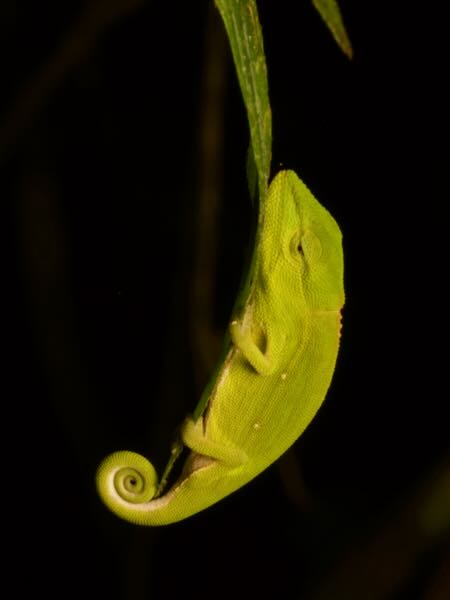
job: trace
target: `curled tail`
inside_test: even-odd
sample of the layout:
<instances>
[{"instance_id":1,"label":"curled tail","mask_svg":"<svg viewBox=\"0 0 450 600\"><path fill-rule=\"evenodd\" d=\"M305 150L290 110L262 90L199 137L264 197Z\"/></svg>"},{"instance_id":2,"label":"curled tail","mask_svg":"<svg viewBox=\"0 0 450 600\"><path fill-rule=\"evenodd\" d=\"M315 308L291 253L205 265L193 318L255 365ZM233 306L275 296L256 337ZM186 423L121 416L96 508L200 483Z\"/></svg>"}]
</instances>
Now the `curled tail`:
<instances>
[{"instance_id":1,"label":"curled tail","mask_svg":"<svg viewBox=\"0 0 450 600\"><path fill-rule=\"evenodd\" d=\"M251 478L243 468L246 458L243 452L230 446L223 446L212 441L204 436L201 419L195 423L191 419L187 419L182 429L183 442L191 451L186 460L180 477L164 495L154 498L158 488L158 477L152 464L141 455L128 451L115 452L106 458L99 466L96 478L98 492L105 505L118 516L130 522L141 525L163 525L176 522L188 517L210 506L239 488Z\"/></svg>"},{"instance_id":2,"label":"curled tail","mask_svg":"<svg viewBox=\"0 0 450 600\"><path fill-rule=\"evenodd\" d=\"M198 479L202 480L205 474L199 474L207 467L213 464L211 460L194 454L187 460L183 473L180 478L167 493L160 497L154 499L158 486L158 477L153 465L144 457L136 453L128 451L119 451L108 456L100 465L97 471L96 482L99 495L106 506L118 516L134 524L155 526L169 524L183 519L205 508L204 498L198 492Z\"/></svg>"},{"instance_id":3,"label":"curled tail","mask_svg":"<svg viewBox=\"0 0 450 600\"><path fill-rule=\"evenodd\" d=\"M96 479L99 495L108 508L118 516L134 524L153 526L170 524L184 519L210 506L231 493L243 485L241 469L223 465L220 461L192 452L186 461L180 478L163 496L153 499L157 489L157 476L154 468L148 460L139 454L127 451L121 451L110 455L99 466Z\"/></svg>"},{"instance_id":4,"label":"curled tail","mask_svg":"<svg viewBox=\"0 0 450 600\"><path fill-rule=\"evenodd\" d=\"M122 518L135 523L144 523L142 507L145 506L149 508L156 500L152 502L157 490L158 478L156 471L151 463L144 457L136 453L128 451L120 451L112 454L102 461L97 471L96 480L98 492L102 500L110 510Z\"/></svg>"}]
</instances>

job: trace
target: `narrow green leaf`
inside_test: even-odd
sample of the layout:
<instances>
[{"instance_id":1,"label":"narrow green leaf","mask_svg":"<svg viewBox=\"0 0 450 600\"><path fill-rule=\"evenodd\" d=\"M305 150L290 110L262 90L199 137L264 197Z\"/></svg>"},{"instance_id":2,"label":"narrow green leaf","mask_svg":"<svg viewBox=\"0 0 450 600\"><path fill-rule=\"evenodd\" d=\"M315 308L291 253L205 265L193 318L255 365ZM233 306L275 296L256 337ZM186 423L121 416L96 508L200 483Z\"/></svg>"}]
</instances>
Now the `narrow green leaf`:
<instances>
[{"instance_id":1,"label":"narrow green leaf","mask_svg":"<svg viewBox=\"0 0 450 600\"><path fill-rule=\"evenodd\" d=\"M353 51L351 43L343 22L342 16L337 1L335 0L312 0L313 4L332 34L342 51L351 59L353 55Z\"/></svg>"},{"instance_id":2,"label":"narrow green leaf","mask_svg":"<svg viewBox=\"0 0 450 600\"><path fill-rule=\"evenodd\" d=\"M252 151L258 177L259 201L263 202L267 190L270 171L272 135L271 113L268 92L267 70L263 45L262 33L255 0L214 0L222 18L229 40L240 86L247 112L250 131L250 147Z\"/></svg>"}]
</instances>

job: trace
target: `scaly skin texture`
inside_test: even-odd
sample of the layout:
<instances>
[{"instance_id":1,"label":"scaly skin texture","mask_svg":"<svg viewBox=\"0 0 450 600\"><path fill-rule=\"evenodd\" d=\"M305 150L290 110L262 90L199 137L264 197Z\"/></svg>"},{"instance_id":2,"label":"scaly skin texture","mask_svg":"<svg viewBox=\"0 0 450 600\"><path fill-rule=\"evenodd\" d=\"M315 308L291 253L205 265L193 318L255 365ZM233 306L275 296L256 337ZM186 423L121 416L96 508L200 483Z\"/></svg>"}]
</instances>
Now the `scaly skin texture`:
<instances>
[{"instance_id":1,"label":"scaly skin texture","mask_svg":"<svg viewBox=\"0 0 450 600\"><path fill-rule=\"evenodd\" d=\"M320 204L293 171L281 171L270 185L257 231L254 254L246 283L236 303L229 329L228 351L201 399L202 414L186 419L181 429L182 442L191 450L179 479L162 497L152 500L157 486L156 471L144 457L130 452L117 452L104 460L97 473L98 491L105 504L120 517L136 524L161 525L176 522L207 508L247 483L271 464L293 444L313 418L324 399L332 378L338 351L341 325L341 310L344 304L342 239L340 230L334 219Z\"/></svg>"}]
</instances>

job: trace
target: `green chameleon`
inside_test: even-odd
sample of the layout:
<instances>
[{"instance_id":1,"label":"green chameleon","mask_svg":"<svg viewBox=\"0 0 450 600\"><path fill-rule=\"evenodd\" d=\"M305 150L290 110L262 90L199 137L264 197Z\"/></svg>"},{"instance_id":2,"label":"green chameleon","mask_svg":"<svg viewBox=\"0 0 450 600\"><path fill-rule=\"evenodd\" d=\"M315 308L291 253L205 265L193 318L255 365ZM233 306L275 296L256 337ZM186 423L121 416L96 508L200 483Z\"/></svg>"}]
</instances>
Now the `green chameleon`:
<instances>
[{"instance_id":1,"label":"green chameleon","mask_svg":"<svg viewBox=\"0 0 450 600\"><path fill-rule=\"evenodd\" d=\"M157 487L157 476L154 468L143 456L127 451L114 453L103 461L97 472L98 491L105 504L120 517L137 524L160 525L176 522L207 508L247 483L270 465L293 444L311 421L323 401L331 381L338 352L341 324L341 309L344 303L342 236L337 223L293 171L281 171L271 183L257 231L254 254L245 283L237 299L230 324L224 356L199 404L201 411L186 419L181 428L181 440L190 451L179 478L163 496L154 498Z\"/></svg>"}]
</instances>

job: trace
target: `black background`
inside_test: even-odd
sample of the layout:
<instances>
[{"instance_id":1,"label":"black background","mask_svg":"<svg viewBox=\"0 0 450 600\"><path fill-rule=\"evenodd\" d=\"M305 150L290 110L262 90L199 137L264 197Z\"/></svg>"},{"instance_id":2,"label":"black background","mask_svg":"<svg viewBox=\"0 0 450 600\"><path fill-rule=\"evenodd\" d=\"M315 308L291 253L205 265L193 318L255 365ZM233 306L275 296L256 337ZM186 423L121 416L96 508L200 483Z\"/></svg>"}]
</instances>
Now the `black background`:
<instances>
[{"instance_id":1,"label":"black background","mask_svg":"<svg viewBox=\"0 0 450 600\"><path fill-rule=\"evenodd\" d=\"M341 54L309 2L259 1L268 65L274 129L273 169L294 168L342 226L345 241L347 298L341 352L332 388L320 412L290 454L241 491L197 516L167 528L141 529L120 521L101 506L94 488L95 469L104 455L126 447L146 454L162 467L176 426L195 405L201 391L193 375L196 359L192 352L189 302L196 192L198 187L206 32L213 20L208 2L138 3L123 11L124 2L10 2L1 4L2 86L0 113L0 188L7 243L3 295L9 306L4 311L6 367L3 401L6 446L3 495L13 533L7 547L12 567L6 574L18 586L54 597L171 598L195 594L197 598L261 597L314 598L428 598L446 551L441 538L426 543L414 527L414 508L449 451L446 383L448 303L447 299L448 109L446 94L448 48L434 6L395 8L392 3L340 2L356 54L352 63ZM215 324L219 332L224 332L249 242L251 213L244 174L248 136L244 109L228 55L225 105L224 191L215 286Z\"/></svg>"}]
</instances>

